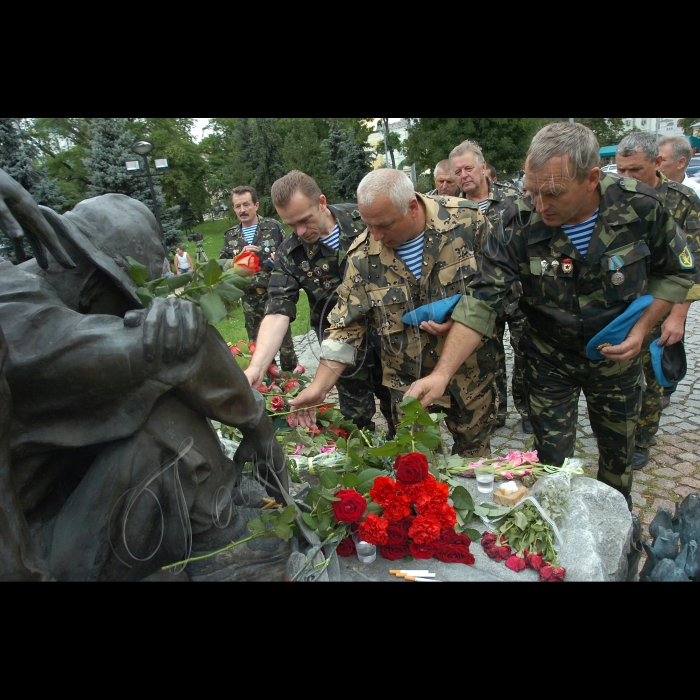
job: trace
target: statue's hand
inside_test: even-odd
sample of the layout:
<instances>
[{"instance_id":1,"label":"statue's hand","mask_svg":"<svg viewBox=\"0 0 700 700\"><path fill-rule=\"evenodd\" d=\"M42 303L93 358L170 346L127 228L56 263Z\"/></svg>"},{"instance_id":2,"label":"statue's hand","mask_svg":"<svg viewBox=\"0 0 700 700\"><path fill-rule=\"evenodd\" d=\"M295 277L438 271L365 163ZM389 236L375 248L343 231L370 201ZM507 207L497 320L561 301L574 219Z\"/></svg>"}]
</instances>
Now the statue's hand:
<instances>
[{"instance_id":1,"label":"statue's hand","mask_svg":"<svg viewBox=\"0 0 700 700\"><path fill-rule=\"evenodd\" d=\"M204 340L208 324L206 319L198 306L191 302L171 297L167 298L157 297L150 304L145 313L143 337L145 359L150 362L160 356L165 363L171 363L177 360L185 363L197 352Z\"/></svg>"},{"instance_id":2,"label":"statue's hand","mask_svg":"<svg viewBox=\"0 0 700 700\"><path fill-rule=\"evenodd\" d=\"M0 227L13 242L18 261L24 261L24 255L20 240L25 236L30 244L39 265L45 270L49 266L44 246L48 249L56 260L65 268L72 268L76 266L63 248L51 225L46 221L38 206L29 193L17 182L0 168Z\"/></svg>"}]
</instances>

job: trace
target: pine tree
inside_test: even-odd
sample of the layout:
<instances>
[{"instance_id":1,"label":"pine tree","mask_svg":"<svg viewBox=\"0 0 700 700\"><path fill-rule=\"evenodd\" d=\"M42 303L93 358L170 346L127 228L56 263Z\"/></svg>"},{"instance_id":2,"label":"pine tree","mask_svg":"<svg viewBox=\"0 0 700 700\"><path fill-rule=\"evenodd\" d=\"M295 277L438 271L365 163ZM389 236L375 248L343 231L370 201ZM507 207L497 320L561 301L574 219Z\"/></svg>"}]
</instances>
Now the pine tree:
<instances>
[{"instance_id":1,"label":"pine tree","mask_svg":"<svg viewBox=\"0 0 700 700\"><path fill-rule=\"evenodd\" d=\"M334 178L333 187L342 201L355 202L356 198L357 187L364 176L372 170L372 161L376 155L368 148L366 143L358 143L357 133L339 129L335 134L333 128L326 142L329 152L333 154L333 161L329 160L329 170L334 169Z\"/></svg>"},{"instance_id":2,"label":"pine tree","mask_svg":"<svg viewBox=\"0 0 700 700\"><path fill-rule=\"evenodd\" d=\"M34 165L40 153L29 137L20 127L20 118L0 118L0 167L24 187L38 204L53 208L60 207L65 201L54 181L48 177L45 170ZM0 247L12 250L12 244L9 238L0 229ZM26 259L28 251L22 244L17 252L19 261Z\"/></svg>"},{"instance_id":3,"label":"pine tree","mask_svg":"<svg viewBox=\"0 0 700 700\"><path fill-rule=\"evenodd\" d=\"M283 144L281 138L274 130L276 120L271 118L256 118L251 120L250 157L253 175L251 179L251 185L256 189L261 204L260 208L263 216L274 216L275 212L270 199L269 193L273 183L285 174L282 162L282 150Z\"/></svg>"},{"instance_id":4,"label":"pine tree","mask_svg":"<svg viewBox=\"0 0 700 700\"><path fill-rule=\"evenodd\" d=\"M108 193L123 194L143 202L155 214L150 188L145 173L139 170L138 174L127 171L125 165L127 161L139 160L143 168L143 163L140 156L136 156L130 149L135 139L124 118L97 118L93 120L90 147L90 156L83 161L89 173L89 182L88 195L92 197ZM165 196L155 175L153 181L166 244L171 247L182 239L181 223L178 217L179 207L166 208Z\"/></svg>"}]
</instances>

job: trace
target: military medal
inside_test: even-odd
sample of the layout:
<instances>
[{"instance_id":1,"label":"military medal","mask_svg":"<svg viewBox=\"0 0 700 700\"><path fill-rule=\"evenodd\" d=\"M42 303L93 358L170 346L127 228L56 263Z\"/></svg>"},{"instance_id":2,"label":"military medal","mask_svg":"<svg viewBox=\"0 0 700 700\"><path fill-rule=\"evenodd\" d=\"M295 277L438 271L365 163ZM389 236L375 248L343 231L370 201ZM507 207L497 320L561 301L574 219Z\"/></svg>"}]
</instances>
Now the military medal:
<instances>
[{"instance_id":1,"label":"military medal","mask_svg":"<svg viewBox=\"0 0 700 700\"><path fill-rule=\"evenodd\" d=\"M322 271L320 267L316 267L314 270L314 275L318 276L319 278L322 274Z\"/></svg>"},{"instance_id":2,"label":"military medal","mask_svg":"<svg viewBox=\"0 0 700 700\"><path fill-rule=\"evenodd\" d=\"M560 264L558 260L554 260L551 265L554 275L554 279L557 280L557 275L558 269L560 266Z\"/></svg>"},{"instance_id":3,"label":"military medal","mask_svg":"<svg viewBox=\"0 0 700 700\"><path fill-rule=\"evenodd\" d=\"M303 261L301 264L302 271L309 272L310 268L310 264L308 261Z\"/></svg>"},{"instance_id":4,"label":"military medal","mask_svg":"<svg viewBox=\"0 0 700 700\"><path fill-rule=\"evenodd\" d=\"M624 267L624 263L616 256L612 256L609 260L609 270L614 272L611 279L613 286L621 286L625 281L625 275L620 271Z\"/></svg>"},{"instance_id":5,"label":"military medal","mask_svg":"<svg viewBox=\"0 0 700 700\"><path fill-rule=\"evenodd\" d=\"M563 260L562 267L562 271L566 274L570 274L573 272L574 264L573 266L573 261L567 258Z\"/></svg>"},{"instance_id":6,"label":"military medal","mask_svg":"<svg viewBox=\"0 0 700 700\"><path fill-rule=\"evenodd\" d=\"M270 248L268 247L267 246L264 250L264 252L269 254L270 252Z\"/></svg>"},{"instance_id":7,"label":"military medal","mask_svg":"<svg viewBox=\"0 0 700 700\"><path fill-rule=\"evenodd\" d=\"M546 260L542 260L541 263L542 272L543 274L546 273L549 268L549 264Z\"/></svg>"},{"instance_id":8,"label":"military medal","mask_svg":"<svg viewBox=\"0 0 700 700\"><path fill-rule=\"evenodd\" d=\"M324 272L328 272L330 268L330 266L326 263L322 265L322 269Z\"/></svg>"},{"instance_id":9,"label":"military medal","mask_svg":"<svg viewBox=\"0 0 700 700\"><path fill-rule=\"evenodd\" d=\"M238 256L239 252L240 252L239 249L234 249L233 251L233 255L236 256Z\"/></svg>"},{"instance_id":10,"label":"military medal","mask_svg":"<svg viewBox=\"0 0 700 700\"><path fill-rule=\"evenodd\" d=\"M332 288L332 284L328 278L329 277L324 277L324 283L323 285L324 289L329 290Z\"/></svg>"},{"instance_id":11,"label":"military medal","mask_svg":"<svg viewBox=\"0 0 700 700\"><path fill-rule=\"evenodd\" d=\"M320 280L318 278L314 278L314 284L319 285L320 285Z\"/></svg>"}]
</instances>

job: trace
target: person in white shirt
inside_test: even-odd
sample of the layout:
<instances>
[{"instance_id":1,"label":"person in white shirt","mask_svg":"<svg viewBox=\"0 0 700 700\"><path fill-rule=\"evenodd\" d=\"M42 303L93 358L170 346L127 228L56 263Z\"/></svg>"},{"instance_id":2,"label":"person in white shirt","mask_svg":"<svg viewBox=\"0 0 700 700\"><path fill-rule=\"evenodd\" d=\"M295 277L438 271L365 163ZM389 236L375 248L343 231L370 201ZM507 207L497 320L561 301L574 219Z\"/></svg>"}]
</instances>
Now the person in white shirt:
<instances>
[{"instance_id":1,"label":"person in white shirt","mask_svg":"<svg viewBox=\"0 0 700 700\"><path fill-rule=\"evenodd\" d=\"M693 153L689 140L685 137L664 137L659 142L659 153L662 158L662 162L659 168L666 177L671 180L691 188L700 196L700 183L687 177L686 170L691 161Z\"/></svg>"}]
</instances>

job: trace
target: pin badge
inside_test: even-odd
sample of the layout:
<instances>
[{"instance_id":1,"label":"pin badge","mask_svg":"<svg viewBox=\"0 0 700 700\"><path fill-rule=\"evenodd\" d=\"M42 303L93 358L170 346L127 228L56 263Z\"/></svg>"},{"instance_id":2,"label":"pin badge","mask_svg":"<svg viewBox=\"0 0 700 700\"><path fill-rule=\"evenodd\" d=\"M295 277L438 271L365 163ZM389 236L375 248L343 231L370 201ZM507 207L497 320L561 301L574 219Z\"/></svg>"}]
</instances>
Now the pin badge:
<instances>
[{"instance_id":1,"label":"pin badge","mask_svg":"<svg viewBox=\"0 0 700 700\"><path fill-rule=\"evenodd\" d=\"M328 272L330 268L330 266L326 263L322 265L322 267L323 271Z\"/></svg>"},{"instance_id":2,"label":"pin badge","mask_svg":"<svg viewBox=\"0 0 700 700\"><path fill-rule=\"evenodd\" d=\"M322 271L320 267L316 267L314 270L314 273L315 275L320 277L322 275Z\"/></svg>"},{"instance_id":3,"label":"pin badge","mask_svg":"<svg viewBox=\"0 0 700 700\"><path fill-rule=\"evenodd\" d=\"M303 261L301 264L301 268L306 272L308 272L310 269L310 263L307 261Z\"/></svg>"},{"instance_id":4,"label":"pin badge","mask_svg":"<svg viewBox=\"0 0 700 700\"><path fill-rule=\"evenodd\" d=\"M269 247L266 247L264 250L264 252L269 254L271 252Z\"/></svg>"},{"instance_id":5,"label":"pin badge","mask_svg":"<svg viewBox=\"0 0 700 700\"><path fill-rule=\"evenodd\" d=\"M554 275L554 279L557 280L557 277L558 269L560 266L560 264L558 260L554 260L551 265L553 270Z\"/></svg>"},{"instance_id":6,"label":"pin badge","mask_svg":"<svg viewBox=\"0 0 700 700\"><path fill-rule=\"evenodd\" d=\"M546 273L549 268L549 264L546 260L542 260L541 262L542 272L543 274Z\"/></svg>"},{"instance_id":7,"label":"pin badge","mask_svg":"<svg viewBox=\"0 0 700 700\"><path fill-rule=\"evenodd\" d=\"M566 274L571 274L573 271L574 266L572 260L567 258L563 260L562 267L562 271Z\"/></svg>"}]
</instances>

